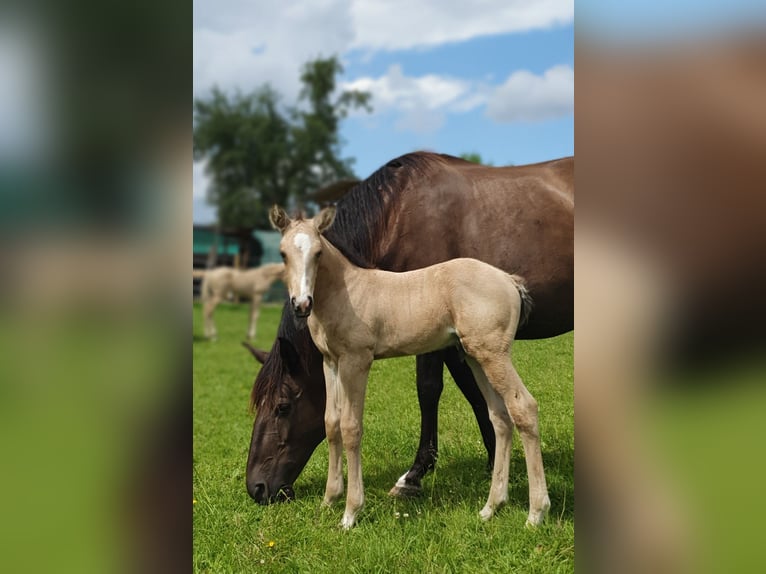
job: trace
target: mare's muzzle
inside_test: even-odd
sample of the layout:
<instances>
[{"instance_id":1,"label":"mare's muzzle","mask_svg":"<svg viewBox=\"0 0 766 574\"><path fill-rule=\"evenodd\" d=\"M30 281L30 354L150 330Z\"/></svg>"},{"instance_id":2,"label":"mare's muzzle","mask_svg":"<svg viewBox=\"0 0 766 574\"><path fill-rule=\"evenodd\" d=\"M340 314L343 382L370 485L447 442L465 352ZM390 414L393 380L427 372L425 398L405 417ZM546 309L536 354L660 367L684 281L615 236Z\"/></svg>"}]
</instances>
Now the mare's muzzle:
<instances>
[{"instance_id":1,"label":"mare's muzzle","mask_svg":"<svg viewBox=\"0 0 766 574\"><path fill-rule=\"evenodd\" d=\"M267 505L276 502L280 502L292 500L296 497L292 485L284 485L277 489L276 492L271 492L265 483L257 483L255 484L247 483L247 488L248 492L255 502L261 505Z\"/></svg>"},{"instance_id":2,"label":"mare's muzzle","mask_svg":"<svg viewBox=\"0 0 766 574\"><path fill-rule=\"evenodd\" d=\"M313 298L310 296L300 302L296 302L296 298L291 296L291 304L295 315L300 318L304 318L309 316L313 307Z\"/></svg>"}]
</instances>

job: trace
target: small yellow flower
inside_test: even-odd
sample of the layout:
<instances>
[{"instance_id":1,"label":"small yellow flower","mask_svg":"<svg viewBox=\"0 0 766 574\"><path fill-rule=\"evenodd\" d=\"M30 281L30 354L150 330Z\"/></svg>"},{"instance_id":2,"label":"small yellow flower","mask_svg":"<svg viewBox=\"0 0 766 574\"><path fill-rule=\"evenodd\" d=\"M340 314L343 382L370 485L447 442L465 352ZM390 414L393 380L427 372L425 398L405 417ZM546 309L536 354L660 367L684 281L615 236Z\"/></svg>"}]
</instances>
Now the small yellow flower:
<instances>
[{"instance_id":1,"label":"small yellow flower","mask_svg":"<svg viewBox=\"0 0 766 574\"><path fill-rule=\"evenodd\" d=\"M268 546L269 548L273 548L275 545L275 541L272 540L268 542Z\"/></svg>"},{"instance_id":2,"label":"small yellow flower","mask_svg":"<svg viewBox=\"0 0 766 574\"><path fill-rule=\"evenodd\" d=\"M193 499L193 504L197 504L198 501L195 499Z\"/></svg>"}]
</instances>

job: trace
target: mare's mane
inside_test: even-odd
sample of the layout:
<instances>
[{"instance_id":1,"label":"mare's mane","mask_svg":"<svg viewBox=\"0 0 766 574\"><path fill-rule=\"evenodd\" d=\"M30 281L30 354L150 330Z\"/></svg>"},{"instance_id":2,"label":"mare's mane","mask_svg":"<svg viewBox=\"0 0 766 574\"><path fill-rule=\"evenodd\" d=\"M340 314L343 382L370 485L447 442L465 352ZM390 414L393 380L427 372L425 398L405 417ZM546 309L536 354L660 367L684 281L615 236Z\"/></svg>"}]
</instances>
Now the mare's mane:
<instances>
[{"instance_id":1,"label":"mare's mane","mask_svg":"<svg viewBox=\"0 0 766 574\"><path fill-rule=\"evenodd\" d=\"M356 266L368 268L375 267L382 239L386 236L389 227L400 207L402 195L409 188L408 184L413 177L424 177L437 168L451 162L463 162L460 158L427 152L415 152L393 159L377 170L366 179L358 183L343 197L337 203L337 210L334 224L323 235L348 258Z\"/></svg>"},{"instance_id":2,"label":"mare's mane","mask_svg":"<svg viewBox=\"0 0 766 574\"><path fill-rule=\"evenodd\" d=\"M288 366L282 359L283 345L292 345L301 363L301 367L304 371L308 371L308 358L311 352L311 337L299 336L299 332L303 330L307 331L307 327L299 328L294 320L283 320L291 315L291 311L286 301L282 313L283 319L280 323L276 339L269 353L268 359L263 364L252 389L250 399L250 408L251 412L256 408L258 398L265 399L266 408L276 407L279 386L288 374Z\"/></svg>"},{"instance_id":3,"label":"mare's mane","mask_svg":"<svg viewBox=\"0 0 766 574\"><path fill-rule=\"evenodd\" d=\"M335 220L332 227L323 234L350 262L359 267L373 268L378 257L378 249L398 211L402 195L409 187L409 183L413 177L423 177L440 167L450 163L469 163L459 158L427 152L416 152L401 156L388 162L367 178L357 184L338 202ZM308 372L307 360L312 351L311 340L305 322L298 327L286 302L276 340L254 383L250 399L251 412L257 404L257 399L264 400L264 408L274 408L279 388L287 373L287 367L282 359L282 345L292 344L301 360L303 369Z\"/></svg>"}]
</instances>

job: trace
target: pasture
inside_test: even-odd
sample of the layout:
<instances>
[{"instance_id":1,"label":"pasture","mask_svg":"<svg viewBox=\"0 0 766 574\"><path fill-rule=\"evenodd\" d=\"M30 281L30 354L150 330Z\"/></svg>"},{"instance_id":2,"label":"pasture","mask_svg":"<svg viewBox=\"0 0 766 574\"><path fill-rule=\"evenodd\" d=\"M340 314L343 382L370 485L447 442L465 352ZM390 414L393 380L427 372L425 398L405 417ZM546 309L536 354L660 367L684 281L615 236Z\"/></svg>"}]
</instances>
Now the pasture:
<instances>
[{"instance_id":1,"label":"pasture","mask_svg":"<svg viewBox=\"0 0 766 574\"><path fill-rule=\"evenodd\" d=\"M543 458L552 506L548 520L536 530L524 529L528 504L525 465L518 433L514 437L508 505L486 524L477 515L485 502L490 480L483 444L472 411L446 371L439 421L439 459L436 470L423 480L424 496L408 500L390 498L386 492L410 465L416 450L419 428L414 357L374 362L365 407L362 452L366 500L358 526L346 533L338 526L344 510L342 501L329 509L320 508L327 472L327 442L319 446L295 484L297 501L264 507L255 504L245 492L245 466L253 419L247 410L249 394L259 365L240 344L248 318L248 306L221 305L215 314L220 339L214 343L204 341L201 308L194 304L194 406L193 511L195 572L335 572L342 568L350 572L574 572L574 443L573 334L537 341L520 341L514 344L514 363L529 390L539 402ZM270 349L280 317L282 306L266 306L262 309L255 346Z\"/></svg>"}]
</instances>

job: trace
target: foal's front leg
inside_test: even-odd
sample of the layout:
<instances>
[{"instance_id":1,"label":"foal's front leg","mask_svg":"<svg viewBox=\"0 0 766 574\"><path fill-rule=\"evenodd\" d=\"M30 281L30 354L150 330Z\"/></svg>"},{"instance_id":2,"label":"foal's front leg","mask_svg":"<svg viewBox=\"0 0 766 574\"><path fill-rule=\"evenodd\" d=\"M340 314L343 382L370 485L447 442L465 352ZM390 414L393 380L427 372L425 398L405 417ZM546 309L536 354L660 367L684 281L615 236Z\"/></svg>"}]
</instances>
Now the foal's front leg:
<instances>
[{"instance_id":1,"label":"foal's front leg","mask_svg":"<svg viewBox=\"0 0 766 574\"><path fill-rule=\"evenodd\" d=\"M325 429L329 449L327 482L323 501L323 505L330 506L342 496L344 488L343 478L342 443L340 419L341 421L341 394L342 390L338 378L338 363L325 356L323 363L326 387Z\"/></svg>"},{"instance_id":2,"label":"foal's front leg","mask_svg":"<svg viewBox=\"0 0 766 574\"><path fill-rule=\"evenodd\" d=\"M361 460L361 442L363 431L363 415L367 381L372 360L371 356L341 358L338 365L338 374L342 391L341 396L342 408L340 425L344 449L346 453L348 469L348 489L345 510L341 525L344 529L348 529L355 525L357 513L364 507L364 495Z\"/></svg>"},{"instance_id":3,"label":"foal's front leg","mask_svg":"<svg viewBox=\"0 0 766 574\"><path fill-rule=\"evenodd\" d=\"M213 293L208 296L204 294L205 299L203 303L204 333L206 338L213 340L217 339L217 332L213 317L213 314L217 306L221 302L221 298L217 293Z\"/></svg>"}]
</instances>

